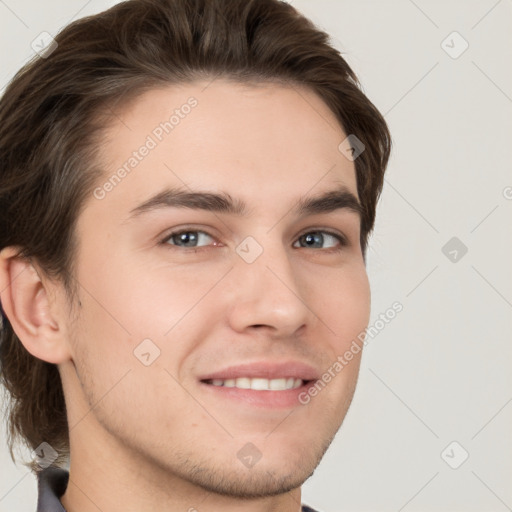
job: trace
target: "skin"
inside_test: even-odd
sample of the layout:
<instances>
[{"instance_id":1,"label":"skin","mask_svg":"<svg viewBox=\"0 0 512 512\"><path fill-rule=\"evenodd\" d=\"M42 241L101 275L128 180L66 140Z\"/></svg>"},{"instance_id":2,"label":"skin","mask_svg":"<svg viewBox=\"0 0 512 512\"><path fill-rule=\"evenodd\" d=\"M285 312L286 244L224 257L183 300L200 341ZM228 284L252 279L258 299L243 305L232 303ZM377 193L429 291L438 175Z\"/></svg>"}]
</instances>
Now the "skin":
<instances>
[{"instance_id":1,"label":"skin","mask_svg":"<svg viewBox=\"0 0 512 512\"><path fill-rule=\"evenodd\" d=\"M324 372L369 323L370 289L359 242L360 216L347 209L300 218L290 213L298 199L346 186L357 198L355 166L337 148L346 136L332 112L312 91L280 85L242 85L217 78L213 83L199 82L148 91L120 112L106 132L100 159L105 170L100 186L141 146L152 130L194 95L199 104L101 201L90 194L77 222L78 247L75 276L80 286L74 313L60 284L46 278L37 266L17 259L13 247L1 251L1 302L18 336L32 355L59 365L67 405L71 450L70 483L61 501L68 512L117 511L300 511L301 485L314 471L344 419L355 391L361 352L306 405L265 410L212 395L199 384L198 376L244 362L301 360ZM163 189L178 186L206 191L223 191L246 202L251 213L246 217L191 209L161 208L128 220L131 209ZM197 250L159 241L183 228L204 232ZM338 231L349 240L345 248L328 236L317 249L300 242L302 234L323 230ZM234 249L249 235L264 249L254 263L246 263ZM133 354L137 346L148 337L160 349L160 356L147 367ZM250 469L241 463L236 453L249 442L261 452L261 459Z\"/></svg>"}]
</instances>

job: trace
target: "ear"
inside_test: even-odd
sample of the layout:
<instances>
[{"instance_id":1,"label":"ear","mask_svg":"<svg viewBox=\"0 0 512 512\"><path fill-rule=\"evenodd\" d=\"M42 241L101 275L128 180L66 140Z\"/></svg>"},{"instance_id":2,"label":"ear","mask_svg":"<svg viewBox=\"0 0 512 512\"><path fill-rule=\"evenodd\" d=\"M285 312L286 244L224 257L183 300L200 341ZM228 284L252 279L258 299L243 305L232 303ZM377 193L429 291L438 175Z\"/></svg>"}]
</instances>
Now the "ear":
<instances>
[{"instance_id":1,"label":"ear","mask_svg":"<svg viewBox=\"0 0 512 512\"><path fill-rule=\"evenodd\" d=\"M65 315L62 309L64 305L50 300L51 296L43 281L32 263L27 259L19 256L19 249L12 247L8 247L0 251L0 299L2 308L18 338L30 354L44 361L51 363L58 364L71 358L66 332Z\"/></svg>"}]
</instances>

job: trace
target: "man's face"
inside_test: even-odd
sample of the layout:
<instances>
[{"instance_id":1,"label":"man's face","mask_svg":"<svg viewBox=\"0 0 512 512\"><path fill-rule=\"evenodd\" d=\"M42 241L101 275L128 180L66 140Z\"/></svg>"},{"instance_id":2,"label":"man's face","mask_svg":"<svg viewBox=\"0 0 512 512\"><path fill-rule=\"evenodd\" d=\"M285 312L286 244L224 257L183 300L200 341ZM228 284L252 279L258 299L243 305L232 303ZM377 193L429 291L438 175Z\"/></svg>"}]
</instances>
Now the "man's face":
<instances>
[{"instance_id":1,"label":"man's face","mask_svg":"<svg viewBox=\"0 0 512 512\"><path fill-rule=\"evenodd\" d=\"M369 284L359 242L360 217L346 207L326 212L297 212L298 201L344 188L357 197L354 164L337 149L346 136L327 106L309 90L279 86L246 86L215 79L205 90L206 82L149 91L124 110L106 134L101 161L106 172L87 201L77 223L78 251L76 264L80 303L78 321L69 325L74 366L60 365L70 417L71 458L80 451L98 458L100 449L116 450L120 461L136 464L137 470L159 471L219 493L242 496L271 495L298 487L313 472L343 420L353 396L359 368L360 353L304 404L307 390L327 371L368 325L370 300ZM152 202L152 207L135 208L168 189L227 195L246 204L246 214ZM250 385L276 388L272 390L241 389ZM175 113L172 129L161 127ZM183 107L192 96L197 102L193 107ZM335 234L345 237L347 245L340 243ZM299 388L281 389L292 382Z\"/></svg>"}]
</instances>

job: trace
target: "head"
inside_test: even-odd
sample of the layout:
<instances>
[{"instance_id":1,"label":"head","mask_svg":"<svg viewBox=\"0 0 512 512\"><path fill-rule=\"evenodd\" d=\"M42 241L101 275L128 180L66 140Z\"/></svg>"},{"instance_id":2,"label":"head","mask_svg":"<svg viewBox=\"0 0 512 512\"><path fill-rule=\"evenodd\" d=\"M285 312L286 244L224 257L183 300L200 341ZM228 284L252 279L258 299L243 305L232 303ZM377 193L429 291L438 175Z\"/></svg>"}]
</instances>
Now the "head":
<instances>
[{"instance_id":1,"label":"head","mask_svg":"<svg viewBox=\"0 0 512 512\"><path fill-rule=\"evenodd\" d=\"M318 372L329 369L368 325L371 295L366 272L366 254L390 149L390 136L383 117L361 90L355 74L325 35L287 3L274 0L132 0L71 24L57 35L55 49L44 58L36 57L15 75L0 102L0 226L2 323L0 337L1 378L10 398L7 419L11 450L18 440L33 449L46 441L60 455L54 464L66 462L74 439L93 434L124 447L134 457L213 490L245 497L295 488L311 474L344 419L356 387L360 352L317 396L300 407L260 409L253 405L228 406L207 381L211 373L236 364L264 361L305 361ZM240 450L259 452L259 462L249 469L240 462ZM346 151L351 142L357 145L352 157Z\"/></svg>"}]
</instances>

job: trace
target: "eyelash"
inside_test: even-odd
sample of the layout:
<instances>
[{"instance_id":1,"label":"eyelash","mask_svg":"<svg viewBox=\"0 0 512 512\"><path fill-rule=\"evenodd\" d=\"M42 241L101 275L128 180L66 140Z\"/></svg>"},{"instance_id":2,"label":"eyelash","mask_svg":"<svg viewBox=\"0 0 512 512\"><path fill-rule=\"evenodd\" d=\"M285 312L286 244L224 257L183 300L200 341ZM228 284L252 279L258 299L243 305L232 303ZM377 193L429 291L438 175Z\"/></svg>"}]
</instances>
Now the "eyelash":
<instances>
[{"instance_id":1,"label":"eyelash","mask_svg":"<svg viewBox=\"0 0 512 512\"><path fill-rule=\"evenodd\" d=\"M192 228L184 228L167 234L160 242L161 245L166 245L178 250L180 249L186 252L198 252L199 250L208 249L212 245L196 247L183 247L171 244L168 243L170 239L184 233L200 233L205 234L214 240L216 238L206 231ZM324 229L314 229L301 233L297 239L297 240L306 235L316 233L326 234L338 240L339 246L333 248L321 249L315 249L328 253L332 253L339 252L348 246L349 244L345 236L339 233ZM302 249L309 249L306 247L299 247Z\"/></svg>"}]
</instances>

